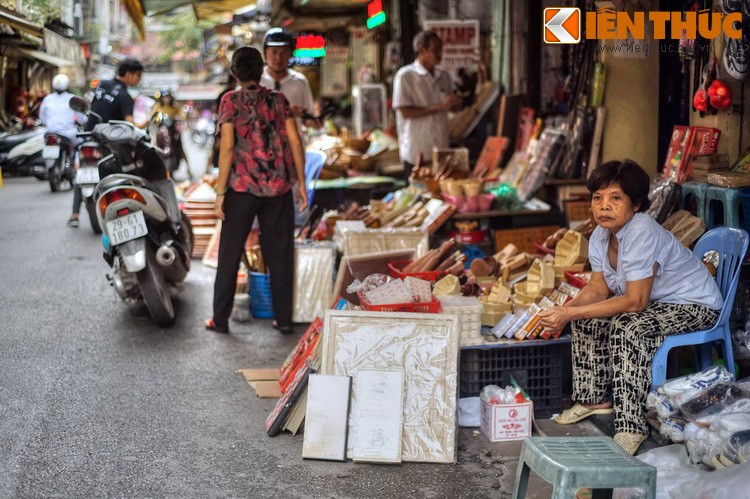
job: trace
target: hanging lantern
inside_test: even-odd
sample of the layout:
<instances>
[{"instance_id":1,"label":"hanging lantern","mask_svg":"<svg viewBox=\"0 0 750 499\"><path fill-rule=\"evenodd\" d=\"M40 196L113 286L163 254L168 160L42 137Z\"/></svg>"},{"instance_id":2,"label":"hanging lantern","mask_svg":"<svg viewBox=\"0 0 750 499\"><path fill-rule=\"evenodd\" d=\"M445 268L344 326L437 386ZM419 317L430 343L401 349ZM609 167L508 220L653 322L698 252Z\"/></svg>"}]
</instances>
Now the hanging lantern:
<instances>
[{"instance_id":1,"label":"hanging lantern","mask_svg":"<svg viewBox=\"0 0 750 499\"><path fill-rule=\"evenodd\" d=\"M731 90L725 83L717 79L712 82L707 91L707 92L711 106L718 110L722 110L726 109L731 105L732 99L732 95Z\"/></svg>"},{"instance_id":2,"label":"hanging lantern","mask_svg":"<svg viewBox=\"0 0 750 499\"><path fill-rule=\"evenodd\" d=\"M704 88L700 88L696 93L694 97L693 104L697 111L704 112L708 111L709 101L709 96Z\"/></svg>"}]
</instances>

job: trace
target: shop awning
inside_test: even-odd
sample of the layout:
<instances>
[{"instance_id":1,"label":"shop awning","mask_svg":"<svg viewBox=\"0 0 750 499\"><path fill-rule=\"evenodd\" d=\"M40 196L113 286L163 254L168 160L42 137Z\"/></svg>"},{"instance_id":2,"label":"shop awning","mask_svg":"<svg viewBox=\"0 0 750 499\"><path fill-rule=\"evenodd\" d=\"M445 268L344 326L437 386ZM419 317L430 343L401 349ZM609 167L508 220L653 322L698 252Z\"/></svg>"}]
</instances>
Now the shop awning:
<instances>
[{"instance_id":1,"label":"shop awning","mask_svg":"<svg viewBox=\"0 0 750 499\"><path fill-rule=\"evenodd\" d=\"M21 16L11 12L0 10L0 23L8 25L14 29L31 35L40 38L44 38L43 26L38 25Z\"/></svg>"},{"instance_id":2,"label":"shop awning","mask_svg":"<svg viewBox=\"0 0 750 499\"><path fill-rule=\"evenodd\" d=\"M256 3L256 0L207 0L202 1L194 0L140 0L143 10L149 15L161 14L166 13L187 5L192 5L196 15L199 20L205 20L229 13L233 13L237 10L247 7Z\"/></svg>"},{"instance_id":3,"label":"shop awning","mask_svg":"<svg viewBox=\"0 0 750 499\"><path fill-rule=\"evenodd\" d=\"M139 33L142 41L146 40L145 38L144 9L140 0L123 0L122 2L129 16L133 22Z\"/></svg>"},{"instance_id":4,"label":"shop awning","mask_svg":"<svg viewBox=\"0 0 750 499\"><path fill-rule=\"evenodd\" d=\"M203 20L208 20L227 13L233 13L238 10L256 4L255 0L250 1L246 0L217 0L213 1L207 1L193 2L193 7L197 18Z\"/></svg>"},{"instance_id":5,"label":"shop awning","mask_svg":"<svg viewBox=\"0 0 750 499\"><path fill-rule=\"evenodd\" d=\"M79 62L74 61L51 55L42 51L23 48L15 48L14 50L27 57L38 60L56 67L79 67L81 66Z\"/></svg>"}]
</instances>

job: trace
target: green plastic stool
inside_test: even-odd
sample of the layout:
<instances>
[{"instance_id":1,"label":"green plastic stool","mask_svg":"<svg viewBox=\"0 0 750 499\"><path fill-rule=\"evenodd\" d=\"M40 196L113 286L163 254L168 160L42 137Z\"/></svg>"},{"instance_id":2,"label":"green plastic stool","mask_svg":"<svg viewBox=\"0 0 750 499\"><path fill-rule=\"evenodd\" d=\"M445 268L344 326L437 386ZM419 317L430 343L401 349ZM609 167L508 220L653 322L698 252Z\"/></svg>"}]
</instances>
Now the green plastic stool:
<instances>
[{"instance_id":1,"label":"green plastic stool","mask_svg":"<svg viewBox=\"0 0 750 499\"><path fill-rule=\"evenodd\" d=\"M707 223L707 228L711 229L720 225L717 221L715 204L720 204L720 210L723 215L723 221L722 226L740 228L741 192L735 189L716 186L710 186L707 191L706 199Z\"/></svg>"},{"instance_id":2,"label":"green plastic stool","mask_svg":"<svg viewBox=\"0 0 750 499\"><path fill-rule=\"evenodd\" d=\"M646 499L654 499L656 495L656 468L629 455L609 437L529 437L524 440L517 470L514 499L525 497L528 484L530 469L553 486L553 499L573 499L580 488L607 489L630 487L643 489Z\"/></svg>"},{"instance_id":3,"label":"green plastic stool","mask_svg":"<svg viewBox=\"0 0 750 499\"><path fill-rule=\"evenodd\" d=\"M682 209L688 210L687 202L689 197L691 196L695 199L696 205L696 216L708 224L706 209L707 207L707 197L708 185L704 183L694 182L688 182L683 184L682 183L681 200L681 205Z\"/></svg>"}]
</instances>

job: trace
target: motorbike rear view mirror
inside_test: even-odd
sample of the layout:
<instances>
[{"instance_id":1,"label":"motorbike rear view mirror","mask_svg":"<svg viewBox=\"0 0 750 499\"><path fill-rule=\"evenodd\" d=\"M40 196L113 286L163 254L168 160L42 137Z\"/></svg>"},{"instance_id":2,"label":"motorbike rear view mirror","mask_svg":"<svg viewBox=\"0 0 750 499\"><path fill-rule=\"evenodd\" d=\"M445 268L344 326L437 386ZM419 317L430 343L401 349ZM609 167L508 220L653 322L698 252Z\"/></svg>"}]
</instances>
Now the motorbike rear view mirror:
<instances>
[{"instance_id":1,"label":"motorbike rear view mirror","mask_svg":"<svg viewBox=\"0 0 750 499\"><path fill-rule=\"evenodd\" d=\"M80 97L75 96L70 99L69 104L70 108L77 112L82 113L87 113L89 106L86 100Z\"/></svg>"}]
</instances>

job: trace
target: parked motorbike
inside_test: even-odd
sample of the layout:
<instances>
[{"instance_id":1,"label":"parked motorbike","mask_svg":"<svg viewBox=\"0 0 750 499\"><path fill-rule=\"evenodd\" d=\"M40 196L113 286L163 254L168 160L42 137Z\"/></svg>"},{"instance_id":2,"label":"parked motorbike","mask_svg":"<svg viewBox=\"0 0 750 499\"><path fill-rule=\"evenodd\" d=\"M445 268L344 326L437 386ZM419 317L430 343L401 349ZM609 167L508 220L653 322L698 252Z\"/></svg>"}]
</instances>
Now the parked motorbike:
<instances>
[{"instance_id":1,"label":"parked motorbike","mask_svg":"<svg viewBox=\"0 0 750 499\"><path fill-rule=\"evenodd\" d=\"M177 122L171 117L162 113L159 119L159 123L156 129L156 144L164 153L164 161L170 174L174 173L179 167L183 154L180 131L177 128Z\"/></svg>"},{"instance_id":2,"label":"parked motorbike","mask_svg":"<svg viewBox=\"0 0 750 499\"><path fill-rule=\"evenodd\" d=\"M79 161L79 165L74 182L81 187L82 197L83 203L88 214L91 226L95 234L99 234L102 232L97 215L94 193L96 187L100 180L98 162L105 156L103 147L99 143L92 141L85 141L78 145L77 150Z\"/></svg>"},{"instance_id":3,"label":"parked motorbike","mask_svg":"<svg viewBox=\"0 0 750 499\"><path fill-rule=\"evenodd\" d=\"M49 132L44 135L45 146L42 151L42 156L46 162L47 172L47 176L52 193L60 191L63 180L72 184L76 174L74 166L75 150L75 145L71 140L64 136L54 133Z\"/></svg>"},{"instance_id":4,"label":"parked motorbike","mask_svg":"<svg viewBox=\"0 0 750 499\"><path fill-rule=\"evenodd\" d=\"M119 296L126 301L143 300L155 324L168 326L174 323L175 313L168 286L183 282L190 268L193 239L192 229L189 219L178 210L173 185L167 177L167 169L162 156L164 152L150 143L148 135L127 121L112 121L96 125L92 131L80 134L101 147L106 154L97 163L100 180L94 191L97 217L103 232L104 257L113 270L110 281ZM86 112L87 102L74 96L71 100L71 107L78 112ZM158 126L163 116L157 115L151 120Z\"/></svg>"},{"instance_id":5,"label":"parked motorbike","mask_svg":"<svg viewBox=\"0 0 750 499\"><path fill-rule=\"evenodd\" d=\"M203 148L210 148L212 145L215 132L215 126L213 120L201 116L195 123L191 130L191 140L197 145Z\"/></svg>"},{"instance_id":6,"label":"parked motorbike","mask_svg":"<svg viewBox=\"0 0 750 499\"><path fill-rule=\"evenodd\" d=\"M44 135L47 130L41 126L30 130L19 130L13 129L0 135L0 168L5 172L15 175L32 173L41 180L46 179L46 164L42 155L44 147Z\"/></svg>"}]
</instances>

